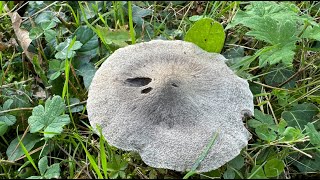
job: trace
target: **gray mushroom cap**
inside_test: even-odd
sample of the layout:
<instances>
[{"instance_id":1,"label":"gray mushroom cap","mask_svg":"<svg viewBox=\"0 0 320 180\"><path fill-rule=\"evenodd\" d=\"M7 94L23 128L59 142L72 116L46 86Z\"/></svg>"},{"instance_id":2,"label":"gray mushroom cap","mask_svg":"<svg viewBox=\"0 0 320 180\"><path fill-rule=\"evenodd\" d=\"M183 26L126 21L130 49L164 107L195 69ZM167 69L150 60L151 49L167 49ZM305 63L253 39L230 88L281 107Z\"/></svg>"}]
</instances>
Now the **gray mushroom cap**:
<instances>
[{"instance_id":1,"label":"gray mushroom cap","mask_svg":"<svg viewBox=\"0 0 320 180\"><path fill-rule=\"evenodd\" d=\"M101 66L97 71L92 81L89 91L87 103L88 118L92 126L96 131L96 125L100 125L102 133L110 144L120 149L138 152L145 163L151 167L171 169L178 171L188 171L196 161L211 140L214 134L218 132L218 136L209 152L198 168L197 172L206 172L218 168L234 158L239 154L242 148L246 146L251 135L244 126L242 120L245 113L253 114L253 96L249 88L247 81L235 75L233 71L225 64L225 59L222 55L215 53L208 53L192 43L177 40L173 41L155 40L149 42L126 46L115 51Z\"/></svg>"}]
</instances>

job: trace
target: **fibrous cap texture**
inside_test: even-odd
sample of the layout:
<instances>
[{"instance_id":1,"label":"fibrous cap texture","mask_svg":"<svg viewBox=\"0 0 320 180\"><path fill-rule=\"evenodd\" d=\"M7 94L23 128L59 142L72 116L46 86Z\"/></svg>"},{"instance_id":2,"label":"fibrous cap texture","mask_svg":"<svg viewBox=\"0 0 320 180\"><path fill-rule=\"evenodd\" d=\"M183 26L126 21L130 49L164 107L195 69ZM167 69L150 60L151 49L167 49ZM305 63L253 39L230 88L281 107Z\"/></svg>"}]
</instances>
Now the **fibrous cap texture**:
<instances>
[{"instance_id":1,"label":"fibrous cap texture","mask_svg":"<svg viewBox=\"0 0 320 180\"><path fill-rule=\"evenodd\" d=\"M197 172L206 172L218 168L234 158L239 154L242 148L246 146L251 135L244 126L242 120L245 114L253 114L253 97L247 81L235 75L233 71L225 64L225 58L219 54L205 52L197 46L191 43L178 40L172 41L154 40L149 42L126 46L115 51L101 66L97 71L92 81L89 91L87 103L87 108L89 120L94 130L98 124L102 129L102 133L110 144L124 150L137 151L147 165L158 168L165 168L180 171L185 171L191 168L208 144L214 134L219 133L205 159L200 163Z\"/></svg>"}]
</instances>

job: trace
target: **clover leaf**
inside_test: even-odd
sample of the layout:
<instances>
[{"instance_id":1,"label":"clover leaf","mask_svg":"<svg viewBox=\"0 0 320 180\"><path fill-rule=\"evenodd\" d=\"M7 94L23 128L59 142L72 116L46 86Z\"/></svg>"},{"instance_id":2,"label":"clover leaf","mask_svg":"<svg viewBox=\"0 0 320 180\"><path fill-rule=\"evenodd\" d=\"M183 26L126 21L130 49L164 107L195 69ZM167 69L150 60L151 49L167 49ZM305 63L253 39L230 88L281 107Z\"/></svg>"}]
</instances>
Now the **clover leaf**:
<instances>
[{"instance_id":1,"label":"clover leaf","mask_svg":"<svg viewBox=\"0 0 320 180\"><path fill-rule=\"evenodd\" d=\"M71 58L75 56L75 50L77 50L81 48L82 44L80 41L75 41L72 46L69 45L73 44L70 42L72 41L71 39L67 39L67 40L59 44L56 48L57 52L58 51L55 55L55 58L65 60L63 59L70 58Z\"/></svg>"}]
</instances>

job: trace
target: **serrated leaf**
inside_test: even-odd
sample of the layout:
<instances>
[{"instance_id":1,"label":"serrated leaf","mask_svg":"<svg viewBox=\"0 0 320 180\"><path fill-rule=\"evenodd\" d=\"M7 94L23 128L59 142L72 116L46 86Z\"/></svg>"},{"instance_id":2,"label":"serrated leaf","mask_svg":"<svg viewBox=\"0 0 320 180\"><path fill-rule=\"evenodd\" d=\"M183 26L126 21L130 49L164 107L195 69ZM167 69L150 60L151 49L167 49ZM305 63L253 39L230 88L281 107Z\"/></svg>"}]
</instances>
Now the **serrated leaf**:
<instances>
[{"instance_id":1,"label":"serrated leaf","mask_svg":"<svg viewBox=\"0 0 320 180\"><path fill-rule=\"evenodd\" d=\"M287 122L289 126L295 127L299 127L300 130L302 130L302 126L303 127L308 124L307 123L312 121L313 117L319 112L318 107L311 103L306 103L302 104L299 104L294 106L291 110L283 111L281 115L282 118Z\"/></svg>"},{"instance_id":2,"label":"serrated leaf","mask_svg":"<svg viewBox=\"0 0 320 180\"><path fill-rule=\"evenodd\" d=\"M256 119L263 123L263 124L267 124L270 125L274 124L274 120L272 116L268 114L265 114L260 111L256 109L254 109L254 115L255 119Z\"/></svg>"},{"instance_id":3,"label":"serrated leaf","mask_svg":"<svg viewBox=\"0 0 320 180\"><path fill-rule=\"evenodd\" d=\"M265 77L265 81L267 85L273 86L275 87L286 81L286 80L294 74L294 73L295 72L290 69L285 67L281 64L280 64L275 67L271 68L268 73ZM281 87L283 88L293 88L295 84L295 80L293 79L287 83L286 84Z\"/></svg>"},{"instance_id":4,"label":"serrated leaf","mask_svg":"<svg viewBox=\"0 0 320 180\"><path fill-rule=\"evenodd\" d=\"M42 177L44 175L46 170L47 170L48 166L48 161L47 156L45 156L41 158L38 163L38 167L41 175Z\"/></svg>"},{"instance_id":5,"label":"serrated leaf","mask_svg":"<svg viewBox=\"0 0 320 180\"><path fill-rule=\"evenodd\" d=\"M70 44L71 46L71 39L67 39L67 40L59 44L56 48L57 52L58 51L55 56L55 58L65 60L63 59L70 58L71 58L75 56L75 50L77 50L81 48L82 44L80 41L75 41L71 48L69 49Z\"/></svg>"},{"instance_id":6,"label":"serrated leaf","mask_svg":"<svg viewBox=\"0 0 320 180\"><path fill-rule=\"evenodd\" d=\"M269 63L271 65L281 62L285 65L288 66L292 66L292 62L295 54L296 53L292 50L295 49L295 45L291 44L292 45L280 46L271 46L272 49L263 53L259 56L259 66L262 67L266 66ZM269 48L271 47L269 46L267 46L261 49L262 50Z\"/></svg>"},{"instance_id":7,"label":"serrated leaf","mask_svg":"<svg viewBox=\"0 0 320 180\"><path fill-rule=\"evenodd\" d=\"M217 22L210 18L203 18L195 23L188 31L185 36L184 40L190 42L191 42L197 45L203 49L209 52L213 52L220 53L223 47L225 39L225 34L223 26L218 22Z\"/></svg>"},{"instance_id":8,"label":"serrated leaf","mask_svg":"<svg viewBox=\"0 0 320 180\"><path fill-rule=\"evenodd\" d=\"M284 164L281 160L275 158L273 159L268 160L268 162L264 165L264 169L266 177L275 177L280 175L284 169L285 165Z\"/></svg>"},{"instance_id":9,"label":"serrated leaf","mask_svg":"<svg viewBox=\"0 0 320 180\"><path fill-rule=\"evenodd\" d=\"M36 106L33 110L32 112L32 116L29 117L28 122L30 126L30 132L33 133L37 132L43 129L44 129L44 137L49 138L53 137L56 134L60 134L63 130L63 126L68 124L70 123L70 119L68 115L67 114L61 115L65 110L65 106L64 102L60 96L55 96L51 99L48 99L45 103L45 108L41 105Z\"/></svg>"},{"instance_id":10,"label":"serrated leaf","mask_svg":"<svg viewBox=\"0 0 320 180\"><path fill-rule=\"evenodd\" d=\"M314 145L315 146L316 146L320 145L320 132L318 132L315 128L313 124L309 123L305 126L307 135L310 137L310 143Z\"/></svg>"},{"instance_id":11,"label":"serrated leaf","mask_svg":"<svg viewBox=\"0 0 320 180\"><path fill-rule=\"evenodd\" d=\"M60 174L60 167L59 163L56 163L54 164L49 167L48 168L44 176L44 178L48 179L57 178L55 179L59 178Z\"/></svg>"},{"instance_id":12,"label":"serrated leaf","mask_svg":"<svg viewBox=\"0 0 320 180\"><path fill-rule=\"evenodd\" d=\"M19 158L24 155L24 153L20 145L19 145L17 149L16 148L16 147L19 143L18 138L14 138L16 139L12 140L10 144L7 149L6 154L8 156L8 160L11 161L13 161ZM38 135L34 134L27 133L25 137L23 138L22 142L27 150L29 151L33 148L35 144L41 140L41 139ZM22 136L23 135L19 135L20 139Z\"/></svg>"},{"instance_id":13,"label":"serrated leaf","mask_svg":"<svg viewBox=\"0 0 320 180\"><path fill-rule=\"evenodd\" d=\"M97 56L99 43L97 35L92 30L92 29L86 26L80 26L75 32L76 40L82 43L82 44L81 48L77 51L78 53L78 55L87 55L91 58L90 59L96 56Z\"/></svg>"}]
</instances>

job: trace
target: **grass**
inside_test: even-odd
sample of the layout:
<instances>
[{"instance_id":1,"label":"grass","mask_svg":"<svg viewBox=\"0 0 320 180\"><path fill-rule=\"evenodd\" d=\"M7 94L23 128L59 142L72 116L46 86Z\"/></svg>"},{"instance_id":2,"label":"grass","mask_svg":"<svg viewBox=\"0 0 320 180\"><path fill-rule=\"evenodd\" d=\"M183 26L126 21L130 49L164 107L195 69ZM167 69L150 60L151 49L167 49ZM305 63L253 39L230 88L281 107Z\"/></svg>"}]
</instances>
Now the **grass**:
<instances>
[{"instance_id":1,"label":"grass","mask_svg":"<svg viewBox=\"0 0 320 180\"><path fill-rule=\"evenodd\" d=\"M292 62L286 64L279 62L262 66L260 62L264 55L280 45L270 43L261 39L266 33L250 35L255 27L240 24L227 30L225 43L221 53L230 60L228 64L240 77L247 79L254 97L255 109L263 114L246 119L243 123L253 136L248 145L238 157L215 170L205 173L197 173L196 169L206 152L201 155L193 168L189 173L149 167L142 161L140 156L134 152L124 151L109 145L100 132L93 132L87 117L86 106L88 87L95 72L106 59L117 49L132 44L149 41L154 39L183 40L186 33L195 22L195 18L208 17L220 22L225 27L234 22L239 12L247 12L252 2L236 1L213 2L193 1L175 1L169 2L152 1L65 2L31 2L19 4L13 1L0 1L0 61L1 67L0 80L0 178L27 178L33 176L43 176L39 171L38 162L43 156L48 156L48 166L59 163L60 178L108 178L112 179L121 178L213 178L314 178L320 175L320 144L317 140L320 136L319 110L320 98L320 33L316 31L310 35L312 28L319 26L320 2L298 2L292 1L285 5L300 17L308 16L314 21L298 24L295 36L299 39L294 44ZM70 118L72 123L64 126L62 133L46 139L41 131L33 133L40 139L31 148L29 143L22 143L26 133L30 134L28 121L34 107L41 105L45 106L46 100L54 95L61 96L65 104L65 112ZM22 42L17 37L8 12L18 11L22 18L22 28L30 32L36 27L44 27L42 23L55 22L55 25L49 26L39 38L33 40L27 50L35 54L34 59L28 59L20 46ZM15 151L21 153L17 160L10 160L6 151L14 139L18 139ZM70 38L64 57L56 58L57 46ZM70 57L68 56L76 43L83 45ZM4 124L4 118L15 118L15 124ZM8 99L14 102L7 107L3 106ZM59 76L50 79L51 75L59 72ZM310 127L314 127L317 132L311 131ZM253 125L258 122L260 127Z\"/></svg>"}]
</instances>

